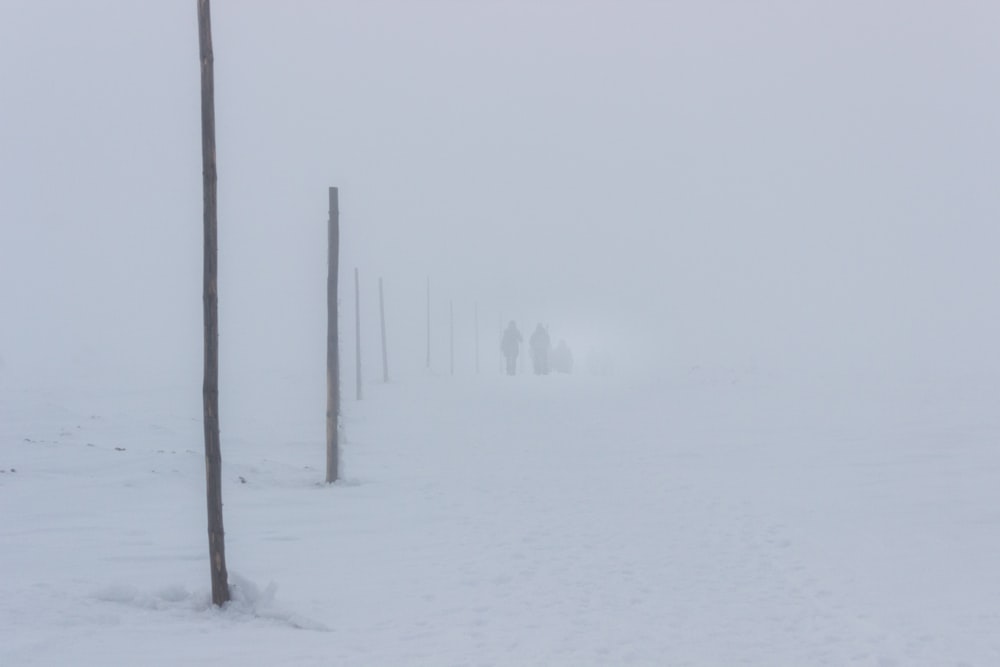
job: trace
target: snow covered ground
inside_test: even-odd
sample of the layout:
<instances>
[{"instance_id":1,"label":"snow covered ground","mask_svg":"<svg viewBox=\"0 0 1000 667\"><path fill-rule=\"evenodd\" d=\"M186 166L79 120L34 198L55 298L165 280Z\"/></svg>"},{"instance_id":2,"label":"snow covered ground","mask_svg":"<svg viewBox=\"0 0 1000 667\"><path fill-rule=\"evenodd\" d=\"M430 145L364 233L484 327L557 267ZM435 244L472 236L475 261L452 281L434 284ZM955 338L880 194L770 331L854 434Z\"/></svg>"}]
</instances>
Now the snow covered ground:
<instances>
[{"instance_id":1,"label":"snow covered ground","mask_svg":"<svg viewBox=\"0 0 1000 667\"><path fill-rule=\"evenodd\" d=\"M235 601L221 612L210 607L199 386L40 387L5 381L0 390L0 665L859 665L1000 665L1000 378L946 375L885 378L799 377L748 371L682 369L651 381L588 377L412 377L389 385L369 384L364 402L345 399L344 482L324 487L323 383L276 373L238 380L223 375L221 407L227 552Z\"/></svg>"}]
</instances>

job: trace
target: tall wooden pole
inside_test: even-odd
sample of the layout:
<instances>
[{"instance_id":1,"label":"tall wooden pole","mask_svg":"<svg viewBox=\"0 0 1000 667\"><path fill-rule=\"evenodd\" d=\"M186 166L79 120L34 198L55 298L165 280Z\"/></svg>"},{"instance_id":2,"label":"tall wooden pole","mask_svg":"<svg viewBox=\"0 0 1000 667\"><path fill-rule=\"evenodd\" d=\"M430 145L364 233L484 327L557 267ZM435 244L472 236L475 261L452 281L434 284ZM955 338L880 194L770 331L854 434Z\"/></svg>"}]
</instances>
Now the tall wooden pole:
<instances>
[{"instance_id":1,"label":"tall wooden pole","mask_svg":"<svg viewBox=\"0 0 1000 667\"><path fill-rule=\"evenodd\" d=\"M453 301L450 301L449 306L449 337L450 346L449 344L450 356L450 373L453 377L454 373L454 322Z\"/></svg>"},{"instance_id":2,"label":"tall wooden pole","mask_svg":"<svg viewBox=\"0 0 1000 667\"><path fill-rule=\"evenodd\" d=\"M329 187L327 306L328 315L327 330L327 399L326 422L327 449L326 482L331 484L339 478L339 457L338 424L340 409L339 338L338 307L339 244L339 198L338 187Z\"/></svg>"},{"instance_id":3,"label":"tall wooden pole","mask_svg":"<svg viewBox=\"0 0 1000 667\"><path fill-rule=\"evenodd\" d=\"M200 49L203 193L204 266L203 279L204 333L204 364L203 397L208 529L212 593L213 604L220 606L230 599L225 553L221 490L221 452L218 407L218 327L217 300L217 172L215 138L214 91L214 60L212 43L209 0L198 0L199 44Z\"/></svg>"},{"instance_id":4,"label":"tall wooden pole","mask_svg":"<svg viewBox=\"0 0 1000 667\"><path fill-rule=\"evenodd\" d=\"M476 375L480 373L480 353L479 327L478 302L474 306L474 320L475 342L475 367Z\"/></svg>"},{"instance_id":5,"label":"tall wooden pole","mask_svg":"<svg viewBox=\"0 0 1000 667\"><path fill-rule=\"evenodd\" d=\"M389 375L387 353L387 347L386 326L384 304L383 282L381 276L379 279L379 303L380 317L381 343L383 374L383 382L389 383Z\"/></svg>"},{"instance_id":6,"label":"tall wooden pole","mask_svg":"<svg viewBox=\"0 0 1000 667\"><path fill-rule=\"evenodd\" d=\"M426 310L427 332L426 364L426 368L430 371L431 365L431 318L430 320L431 304L430 279L428 275L427 279L426 298Z\"/></svg>"},{"instance_id":7,"label":"tall wooden pole","mask_svg":"<svg viewBox=\"0 0 1000 667\"><path fill-rule=\"evenodd\" d=\"M359 272L357 266L354 270L355 294L355 317L356 329L355 333L356 345L356 397L359 401L363 399L362 386L361 338L360 306Z\"/></svg>"}]
</instances>

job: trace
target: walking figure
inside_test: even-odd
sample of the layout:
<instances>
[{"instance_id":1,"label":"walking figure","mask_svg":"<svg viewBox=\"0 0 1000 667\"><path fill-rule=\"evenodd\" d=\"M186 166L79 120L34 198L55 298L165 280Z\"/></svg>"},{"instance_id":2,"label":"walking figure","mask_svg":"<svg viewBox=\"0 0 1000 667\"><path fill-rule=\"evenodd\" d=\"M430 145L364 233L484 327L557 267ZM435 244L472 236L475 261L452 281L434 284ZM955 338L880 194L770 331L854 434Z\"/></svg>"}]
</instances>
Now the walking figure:
<instances>
[{"instance_id":1,"label":"walking figure","mask_svg":"<svg viewBox=\"0 0 1000 667\"><path fill-rule=\"evenodd\" d=\"M547 329L539 323L536 328L531 337L530 342L534 373L538 375L545 375L549 373L549 353L551 344L549 335Z\"/></svg>"},{"instance_id":2,"label":"walking figure","mask_svg":"<svg viewBox=\"0 0 1000 667\"><path fill-rule=\"evenodd\" d=\"M514 321L511 320L503 334L501 342L501 348L506 360L506 368L507 374L512 376L516 374L516 367L519 348L523 338Z\"/></svg>"}]
</instances>

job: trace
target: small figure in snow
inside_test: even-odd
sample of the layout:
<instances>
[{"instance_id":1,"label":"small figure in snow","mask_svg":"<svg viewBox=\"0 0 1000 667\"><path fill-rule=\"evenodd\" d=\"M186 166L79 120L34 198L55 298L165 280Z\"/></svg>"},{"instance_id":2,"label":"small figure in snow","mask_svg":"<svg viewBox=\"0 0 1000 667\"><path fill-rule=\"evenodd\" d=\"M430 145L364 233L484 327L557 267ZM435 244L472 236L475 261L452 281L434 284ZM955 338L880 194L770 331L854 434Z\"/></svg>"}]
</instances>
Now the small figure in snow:
<instances>
[{"instance_id":1,"label":"small figure in snow","mask_svg":"<svg viewBox=\"0 0 1000 667\"><path fill-rule=\"evenodd\" d=\"M530 341L532 360L535 374L540 375L544 375L549 373L549 353L551 344L549 335L547 329L539 323L531 336Z\"/></svg>"},{"instance_id":2,"label":"small figure in snow","mask_svg":"<svg viewBox=\"0 0 1000 667\"><path fill-rule=\"evenodd\" d=\"M507 374L512 376L516 374L516 367L519 348L523 338L514 321L511 320L503 334L500 346L506 360L506 368Z\"/></svg>"}]
</instances>

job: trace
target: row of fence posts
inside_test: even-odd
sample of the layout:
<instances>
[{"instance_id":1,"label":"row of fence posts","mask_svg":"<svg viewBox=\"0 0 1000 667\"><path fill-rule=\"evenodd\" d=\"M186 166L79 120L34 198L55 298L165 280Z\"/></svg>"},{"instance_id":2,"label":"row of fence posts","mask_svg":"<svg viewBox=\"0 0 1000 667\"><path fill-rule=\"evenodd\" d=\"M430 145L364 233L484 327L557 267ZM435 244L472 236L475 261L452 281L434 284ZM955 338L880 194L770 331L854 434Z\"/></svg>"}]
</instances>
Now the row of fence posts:
<instances>
[{"instance_id":1,"label":"row of fence posts","mask_svg":"<svg viewBox=\"0 0 1000 667\"><path fill-rule=\"evenodd\" d=\"M339 258L339 192L337 187L329 187L327 310L327 401L326 420L327 450L326 483L332 483L339 478L339 420L341 400L340 387L338 296ZM356 396L359 401L363 398L361 332L360 269L354 268L355 315L355 354ZM383 382L388 383L390 378L388 355L383 279L378 277L379 311ZM431 315L431 283L428 275L426 282L426 323L427 327L426 368L431 369L432 320ZM449 373L454 376L455 369L454 302L449 300ZM474 304L475 372L480 374L479 306ZM502 330L502 315L498 330ZM500 371L504 370L501 358Z\"/></svg>"},{"instance_id":2,"label":"row of fence posts","mask_svg":"<svg viewBox=\"0 0 1000 667\"><path fill-rule=\"evenodd\" d=\"M359 401L363 399L361 331L361 305L359 268L354 268L355 303L355 326L356 396ZM388 383L390 378L388 356L383 277L378 277L379 315L383 382ZM455 375L454 301L449 301L449 375ZM427 286L427 347L426 366L429 371L431 367L431 302L430 281L428 277ZM480 374L479 308L477 302L474 306L475 373ZM337 322L334 314L329 320L331 328L328 332L328 340L336 349L338 345L338 331L332 328ZM329 276L334 289L336 285L336 276ZM336 304L328 306L335 309ZM339 406L339 401L333 402Z\"/></svg>"}]
</instances>

